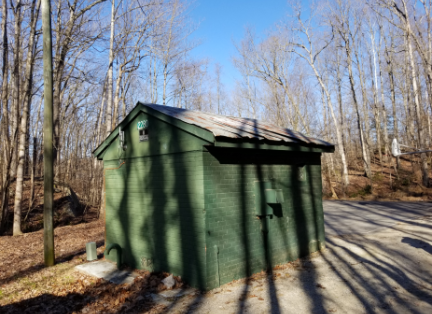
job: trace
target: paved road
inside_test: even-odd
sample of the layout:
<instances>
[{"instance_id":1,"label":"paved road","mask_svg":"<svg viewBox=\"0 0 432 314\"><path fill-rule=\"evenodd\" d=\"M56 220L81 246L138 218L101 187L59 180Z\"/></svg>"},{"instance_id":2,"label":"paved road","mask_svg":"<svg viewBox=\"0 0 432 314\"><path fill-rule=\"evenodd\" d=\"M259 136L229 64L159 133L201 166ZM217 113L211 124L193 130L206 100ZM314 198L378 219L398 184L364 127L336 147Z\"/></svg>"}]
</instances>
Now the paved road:
<instances>
[{"instance_id":1,"label":"paved road","mask_svg":"<svg viewBox=\"0 0 432 314\"><path fill-rule=\"evenodd\" d=\"M395 202L337 201L323 201L326 233L330 235L359 234L364 234L373 233L395 225L398 223L411 220L428 215L432 215L432 203L424 202Z\"/></svg>"}]
</instances>

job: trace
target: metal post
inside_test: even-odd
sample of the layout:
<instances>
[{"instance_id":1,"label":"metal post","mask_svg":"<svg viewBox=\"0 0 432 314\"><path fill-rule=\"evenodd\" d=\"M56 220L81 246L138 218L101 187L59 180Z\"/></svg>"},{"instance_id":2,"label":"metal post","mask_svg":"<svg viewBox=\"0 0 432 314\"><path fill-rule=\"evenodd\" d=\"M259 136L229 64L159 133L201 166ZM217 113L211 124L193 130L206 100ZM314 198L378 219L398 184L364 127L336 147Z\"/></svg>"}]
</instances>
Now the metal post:
<instances>
[{"instance_id":1,"label":"metal post","mask_svg":"<svg viewBox=\"0 0 432 314\"><path fill-rule=\"evenodd\" d=\"M51 13L50 0L42 0L42 17L43 39L43 62L44 84L44 258L46 266L53 266L55 262L54 243L53 216L53 82L52 59L52 43L51 20Z\"/></svg>"}]
</instances>

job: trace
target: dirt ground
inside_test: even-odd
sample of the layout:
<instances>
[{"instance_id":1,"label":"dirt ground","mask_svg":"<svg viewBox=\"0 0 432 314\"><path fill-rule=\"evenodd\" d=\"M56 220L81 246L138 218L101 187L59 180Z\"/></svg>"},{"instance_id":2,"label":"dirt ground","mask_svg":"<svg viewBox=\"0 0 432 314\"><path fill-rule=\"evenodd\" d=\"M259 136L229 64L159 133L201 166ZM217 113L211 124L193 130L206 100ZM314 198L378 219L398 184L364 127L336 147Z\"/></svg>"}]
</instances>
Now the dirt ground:
<instances>
[{"instance_id":1,"label":"dirt ground","mask_svg":"<svg viewBox=\"0 0 432 314\"><path fill-rule=\"evenodd\" d=\"M426 188L422 186L420 162L419 156L404 156L400 157L400 168L396 169L395 164L396 160L393 157L390 164L385 162L381 164L376 153L371 163L372 177L370 179L365 176L362 159L358 156L357 158L348 158L349 166L348 172L350 184L344 194L342 190L342 179L339 171L336 166L330 171L331 175L331 184L336 195L332 195L327 177L327 171L323 171L323 199L336 199L331 196L335 196L339 199L346 200L406 201L432 201L432 188ZM429 177L432 178L432 172L431 170ZM432 179L430 180L430 186L432 186Z\"/></svg>"},{"instance_id":2,"label":"dirt ground","mask_svg":"<svg viewBox=\"0 0 432 314\"><path fill-rule=\"evenodd\" d=\"M160 281L169 274L151 274L147 272L139 272L140 276L133 285L128 287L115 285L108 282L78 273L73 267L86 262L85 247L86 242L96 241L98 257L103 259L104 243L104 221L96 221L74 225L55 228L55 239L56 265L49 268L44 267L43 260L43 235L42 230L25 234L17 237L7 236L0 237L0 313L117 313L121 312L128 313L153 313L162 307L153 303L150 297L143 297L150 292L157 292L164 289L160 285Z\"/></svg>"}]
</instances>

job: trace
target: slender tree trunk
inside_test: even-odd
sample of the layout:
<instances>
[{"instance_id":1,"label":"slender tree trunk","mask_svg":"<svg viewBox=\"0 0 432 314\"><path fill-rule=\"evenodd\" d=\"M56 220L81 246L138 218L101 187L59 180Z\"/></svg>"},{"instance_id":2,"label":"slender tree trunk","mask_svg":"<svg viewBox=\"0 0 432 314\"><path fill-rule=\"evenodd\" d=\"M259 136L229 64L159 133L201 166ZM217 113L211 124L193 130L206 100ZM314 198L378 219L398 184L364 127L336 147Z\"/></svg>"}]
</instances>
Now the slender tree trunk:
<instances>
[{"instance_id":1,"label":"slender tree trunk","mask_svg":"<svg viewBox=\"0 0 432 314\"><path fill-rule=\"evenodd\" d=\"M347 36L347 34L340 30L340 34L345 44L345 49L347 60L349 79L353 100L356 112L357 120L357 125L360 137L360 142L362 150L364 169L367 177L370 178L372 177L369 155L367 150L367 146L365 143L361 121L358 102L355 88L355 84L353 74L352 64L351 49L350 40Z\"/></svg>"},{"instance_id":2,"label":"slender tree trunk","mask_svg":"<svg viewBox=\"0 0 432 314\"><path fill-rule=\"evenodd\" d=\"M380 51L381 43L383 35L382 32L382 27L380 27L380 35L379 46L377 50L377 54L378 60L377 64L379 65L379 81L380 85L381 103L381 109L383 120L383 136L385 151L384 161L388 164L390 156L389 139L388 135L387 120L387 112L385 104L384 88L382 71L383 71L382 61ZM389 164L388 167L390 167Z\"/></svg>"},{"instance_id":3,"label":"slender tree trunk","mask_svg":"<svg viewBox=\"0 0 432 314\"><path fill-rule=\"evenodd\" d=\"M120 97L121 83L123 76L123 65L122 65L118 67L118 70L116 82L116 86L114 94L114 109L112 125L112 129L114 129L118 122L118 116Z\"/></svg>"},{"instance_id":4,"label":"slender tree trunk","mask_svg":"<svg viewBox=\"0 0 432 314\"><path fill-rule=\"evenodd\" d=\"M0 235L2 234L5 228L6 218L8 210L8 200L10 180L10 151L9 122L9 109L8 103L9 93L8 86L9 88L8 75L9 66L8 57L9 51L7 31L8 13L8 9L7 0L3 0L2 5L2 33L3 37L2 71L2 108L3 114L0 125L1 130L1 136L3 148L2 178L1 176L2 183L0 211Z\"/></svg>"},{"instance_id":5,"label":"slender tree trunk","mask_svg":"<svg viewBox=\"0 0 432 314\"><path fill-rule=\"evenodd\" d=\"M332 194L332 198L337 199L338 199L338 197L332 185L331 178L331 176L329 154L323 154L323 158L325 162L326 174L327 179L327 183ZM324 133L324 140L329 141L328 133L326 109L326 102L325 93L323 89L321 89L322 105L323 109L322 113L323 117Z\"/></svg>"},{"instance_id":6,"label":"slender tree trunk","mask_svg":"<svg viewBox=\"0 0 432 314\"><path fill-rule=\"evenodd\" d=\"M13 72L14 78L14 110L15 114L14 121L14 135L13 137L14 141L14 145L18 129L18 125L20 102L20 52L21 46L20 42L21 36L21 2L22 1L18 0L15 5L15 10L14 14L15 20L15 45L14 68ZM21 209L19 205L18 208L14 208L13 234L14 236L22 234L21 229ZM22 188L22 182L21 185Z\"/></svg>"},{"instance_id":7,"label":"slender tree trunk","mask_svg":"<svg viewBox=\"0 0 432 314\"><path fill-rule=\"evenodd\" d=\"M127 76L123 81L124 81L123 87L122 98L122 119L124 119L126 115L126 96L130 86L130 84L131 83L127 82L130 77L131 76Z\"/></svg>"},{"instance_id":8,"label":"slender tree trunk","mask_svg":"<svg viewBox=\"0 0 432 314\"><path fill-rule=\"evenodd\" d=\"M158 99L158 94L157 77L157 71L156 66L157 68L157 61L155 56L154 60L152 74L152 88L153 86L152 93L152 103L156 103Z\"/></svg>"},{"instance_id":9,"label":"slender tree trunk","mask_svg":"<svg viewBox=\"0 0 432 314\"><path fill-rule=\"evenodd\" d=\"M111 0L111 23L110 40L109 63L107 83L108 84L107 91L107 102L105 118L106 131L105 132L105 138L108 137L112 130L112 120L113 98L112 100L113 94L113 72L114 50L114 46L115 24L115 0ZM102 194L100 209L100 213L99 218L104 219L105 215L105 209L104 198L103 196L105 192L104 190L104 186L101 186L101 196Z\"/></svg>"},{"instance_id":10,"label":"slender tree trunk","mask_svg":"<svg viewBox=\"0 0 432 314\"><path fill-rule=\"evenodd\" d=\"M418 139L419 145L424 147L423 145L425 144L423 126L421 116L421 107L419 97L419 90L417 84L417 77L414 57L413 50L411 42L411 29L408 11L405 1L403 0L405 11L406 17L407 37L407 49L410 63L411 71L411 78L413 86L414 97L415 103L415 109L418 134ZM421 156L422 172L422 182L424 187L429 187L429 179L427 159L426 154L422 152Z\"/></svg>"},{"instance_id":11,"label":"slender tree trunk","mask_svg":"<svg viewBox=\"0 0 432 314\"><path fill-rule=\"evenodd\" d=\"M367 102L367 93L365 85L365 78L363 64L362 60L359 55L356 48L354 50L354 54L356 58L358 66L359 79L362 95L362 100L363 122L360 118L360 126L361 128L364 120L364 132L362 132L363 135L365 151L364 152L362 147L362 155L365 154L369 164L370 164L371 160L371 146L370 128L368 111L366 106ZM360 109L356 115L361 118Z\"/></svg>"},{"instance_id":12,"label":"slender tree trunk","mask_svg":"<svg viewBox=\"0 0 432 314\"><path fill-rule=\"evenodd\" d=\"M372 85L374 100L373 111L375 123L376 131L376 137L378 154L381 165L382 165L382 152L381 147L382 149L381 138L381 124L380 113L376 91L376 85L374 79L372 79Z\"/></svg>"},{"instance_id":13,"label":"slender tree trunk","mask_svg":"<svg viewBox=\"0 0 432 314\"><path fill-rule=\"evenodd\" d=\"M33 155L32 159L31 176L31 187L29 199L29 206L28 211L30 212L31 209L33 205L34 195L34 181L36 169L37 151L37 138L35 137L33 137Z\"/></svg>"},{"instance_id":14,"label":"slender tree trunk","mask_svg":"<svg viewBox=\"0 0 432 314\"><path fill-rule=\"evenodd\" d=\"M29 46L27 56L24 92L24 101L22 114L21 118L19 138L18 149L18 162L16 174L16 189L14 207L14 217L13 234L18 235L22 234L21 227L21 216L22 210L21 206L22 198L22 192L24 171L25 153L25 147L28 130L28 113L29 115L32 96L33 82L33 70L35 46L36 26L39 13L40 0L36 4L36 0L32 1L31 17L30 24L31 24L29 40Z\"/></svg>"},{"instance_id":15,"label":"slender tree trunk","mask_svg":"<svg viewBox=\"0 0 432 314\"><path fill-rule=\"evenodd\" d=\"M378 99L377 80L376 67L375 58L374 37L372 40L372 54L370 60L370 64L371 72L374 73L373 77L371 81L372 82L372 86L374 102L373 110L375 122L376 132L377 145L379 158L381 166L382 166L383 160L382 154L381 133L381 126L380 111L378 103Z\"/></svg>"},{"instance_id":16,"label":"slender tree trunk","mask_svg":"<svg viewBox=\"0 0 432 314\"><path fill-rule=\"evenodd\" d=\"M52 55L51 11L49 0L43 0L42 5L43 48L44 82L44 260L46 266L53 266L55 262L54 242L53 209L53 163L54 159L53 150L53 78Z\"/></svg>"},{"instance_id":17,"label":"slender tree trunk","mask_svg":"<svg viewBox=\"0 0 432 314\"><path fill-rule=\"evenodd\" d=\"M392 106L393 130L393 135L399 143L399 135L398 120L396 106L396 98L394 70L394 63L393 52L394 48L393 41L393 32L390 35L390 45L389 49L386 49L387 63L387 69L389 78L390 90ZM396 165L397 169L400 169L400 158L396 156ZM387 47L387 41L384 35L385 46Z\"/></svg>"},{"instance_id":18,"label":"slender tree trunk","mask_svg":"<svg viewBox=\"0 0 432 314\"><path fill-rule=\"evenodd\" d=\"M341 60L339 50L338 48L336 52L336 81L337 95L337 99L339 107L340 123L342 130L342 136L345 147L346 147L346 134L344 134L345 128L344 114L342 100L342 81L340 68Z\"/></svg>"},{"instance_id":19,"label":"slender tree trunk","mask_svg":"<svg viewBox=\"0 0 432 314\"><path fill-rule=\"evenodd\" d=\"M168 76L168 67L170 60L171 49L171 45L173 37L173 28L174 20L176 16L176 13L178 5L177 1L176 0L173 4L173 9L171 17L169 24L169 29L167 37L167 44L165 48L163 73L164 80L163 81L163 105L166 105L167 92Z\"/></svg>"},{"instance_id":20,"label":"slender tree trunk","mask_svg":"<svg viewBox=\"0 0 432 314\"><path fill-rule=\"evenodd\" d=\"M403 103L405 111L407 130L406 134L407 140L406 142L408 145L415 146L414 118L411 103L411 92L412 84L411 79L409 62L408 53L404 52L404 77L405 83L403 86ZM407 36L404 36L404 46L407 47Z\"/></svg>"},{"instance_id":21,"label":"slender tree trunk","mask_svg":"<svg viewBox=\"0 0 432 314\"><path fill-rule=\"evenodd\" d=\"M21 10L22 4L21 0L19 0L15 3L15 7L13 11L14 15L14 39L15 43L14 52L14 62L12 74L13 74L13 92L12 113L13 111L12 120L12 143L13 147L16 147L16 142L18 134L19 121L20 113L20 101L21 97L20 90L20 85L21 53L21 31L22 21ZM17 158L16 151L15 148L12 155L11 176L15 176L16 172Z\"/></svg>"},{"instance_id":22,"label":"slender tree trunk","mask_svg":"<svg viewBox=\"0 0 432 314\"><path fill-rule=\"evenodd\" d=\"M108 79L107 98L106 119L105 117L106 125L106 130L105 137L108 137L112 130L112 120L113 98L113 73L114 51L114 39L115 29L114 31L115 25L115 0L110 0L112 1L111 14L111 21L110 44L109 58Z\"/></svg>"},{"instance_id":23,"label":"slender tree trunk","mask_svg":"<svg viewBox=\"0 0 432 314\"><path fill-rule=\"evenodd\" d=\"M100 106L98 121L97 126L96 130L97 129L95 140L95 145L94 149L95 149L99 146L101 139L101 131L103 123L104 104L105 102L105 90L102 95L101 108Z\"/></svg>"},{"instance_id":24,"label":"slender tree trunk","mask_svg":"<svg viewBox=\"0 0 432 314\"><path fill-rule=\"evenodd\" d=\"M326 95L327 101L335 128L336 135L338 146L339 153L341 158L342 166L342 178L344 193L345 193L346 188L349 184L349 182L347 162L344 150L344 146L341 133L341 128L339 123L335 115L331 98L331 96L324 83L320 75L313 62L313 60L309 60L309 64L310 64L321 87L324 91Z\"/></svg>"}]
</instances>

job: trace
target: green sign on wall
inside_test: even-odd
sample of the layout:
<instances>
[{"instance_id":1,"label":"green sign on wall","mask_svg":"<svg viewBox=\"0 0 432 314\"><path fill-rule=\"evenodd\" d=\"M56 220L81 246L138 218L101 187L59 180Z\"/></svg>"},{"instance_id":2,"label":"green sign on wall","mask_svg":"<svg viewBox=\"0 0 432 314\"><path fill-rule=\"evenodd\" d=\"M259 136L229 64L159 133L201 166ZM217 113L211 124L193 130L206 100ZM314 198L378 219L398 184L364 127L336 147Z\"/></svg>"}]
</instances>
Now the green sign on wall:
<instances>
[{"instance_id":1,"label":"green sign on wall","mask_svg":"<svg viewBox=\"0 0 432 314\"><path fill-rule=\"evenodd\" d=\"M148 120L142 120L137 122L137 128L139 132L139 138L140 142L143 142L148 140Z\"/></svg>"},{"instance_id":2,"label":"green sign on wall","mask_svg":"<svg viewBox=\"0 0 432 314\"><path fill-rule=\"evenodd\" d=\"M137 129L140 130L148 128L148 120L141 120L143 121L138 121L137 125Z\"/></svg>"}]
</instances>

